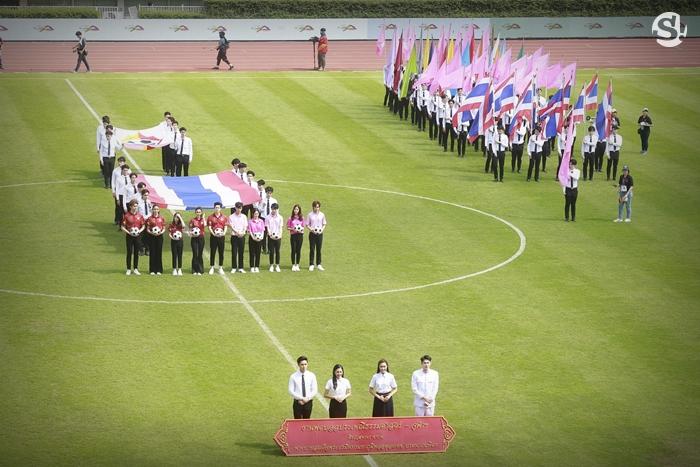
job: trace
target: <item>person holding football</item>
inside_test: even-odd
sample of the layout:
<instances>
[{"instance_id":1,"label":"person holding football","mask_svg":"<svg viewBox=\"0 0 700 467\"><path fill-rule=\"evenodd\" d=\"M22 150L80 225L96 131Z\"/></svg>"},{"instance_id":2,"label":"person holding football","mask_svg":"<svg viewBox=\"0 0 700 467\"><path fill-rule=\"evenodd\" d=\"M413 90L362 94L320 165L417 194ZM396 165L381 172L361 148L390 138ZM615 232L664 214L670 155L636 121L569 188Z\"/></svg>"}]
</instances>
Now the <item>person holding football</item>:
<instances>
[{"instance_id":1,"label":"person holding football","mask_svg":"<svg viewBox=\"0 0 700 467\"><path fill-rule=\"evenodd\" d=\"M147 241L149 245L149 271L151 275L161 275L163 271L162 258L163 234L165 231L165 220L160 214L160 208L155 204L152 209L152 214L146 220L146 225Z\"/></svg>"},{"instance_id":2,"label":"person holding football","mask_svg":"<svg viewBox=\"0 0 700 467\"><path fill-rule=\"evenodd\" d=\"M292 271L296 272L300 271L299 265L303 240L304 227L305 225L303 214L299 204L294 204L291 215L287 222L287 228L290 233L291 255Z\"/></svg>"},{"instance_id":3,"label":"person holding football","mask_svg":"<svg viewBox=\"0 0 700 467\"><path fill-rule=\"evenodd\" d=\"M214 213L207 217L207 226L210 233L210 266L209 275L214 274L216 254L218 251L218 271L221 275L225 274L223 267L224 258L225 238L228 227L228 219L221 211L222 207L222 203L218 201L214 203Z\"/></svg>"},{"instance_id":4,"label":"person holding football","mask_svg":"<svg viewBox=\"0 0 700 467\"><path fill-rule=\"evenodd\" d=\"M262 246L265 230L265 223L260 217L260 212L257 208L253 208L251 212L251 219L248 221L247 230L249 234L249 257L250 271L257 274L259 271L260 259Z\"/></svg>"},{"instance_id":5,"label":"person holding football","mask_svg":"<svg viewBox=\"0 0 700 467\"><path fill-rule=\"evenodd\" d=\"M306 227L310 230L309 237L310 250L309 257L309 271L313 271L315 266L320 271L324 271L322 264L322 253L321 253L323 238L323 232L326 226L326 219L324 213L320 211L320 207L321 203L317 200L312 202L312 212L309 213L306 220Z\"/></svg>"},{"instance_id":6,"label":"person holding football","mask_svg":"<svg viewBox=\"0 0 700 467\"><path fill-rule=\"evenodd\" d=\"M192 273L195 275L202 275L204 272L203 256L206 221L203 216L203 211L201 207L197 207L195 210L195 217L190 220L189 225L189 234L191 238L192 262Z\"/></svg>"},{"instance_id":7,"label":"person holding football","mask_svg":"<svg viewBox=\"0 0 700 467\"><path fill-rule=\"evenodd\" d=\"M280 251L282 232L282 228L284 220L282 216L279 213L279 207L278 203L273 203L271 206L271 210L270 215L265 218L265 225L267 232L270 269L269 267L270 272L281 272L279 264L280 262Z\"/></svg>"},{"instance_id":8,"label":"person holding football","mask_svg":"<svg viewBox=\"0 0 700 467\"><path fill-rule=\"evenodd\" d=\"M184 222L181 216L178 212L175 212L172 221L168 227L169 236L171 240L171 251L173 275L177 275L182 276L183 235Z\"/></svg>"},{"instance_id":9,"label":"person holding football","mask_svg":"<svg viewBox=\"0 0 700 467\"><path fill-rule=\"evenodd\" d=\"M140 275L138 268L139 255L138 254L140 247L140 237L145 227L145 220L138 210L138 203L135 199L128 203L129 211L123 215L121 222L121 229L126 235L126 267L127 265L126 276L131 274ZM133 270L132 267L132 256L133 258Z\"/></svg>"}]
</instances>

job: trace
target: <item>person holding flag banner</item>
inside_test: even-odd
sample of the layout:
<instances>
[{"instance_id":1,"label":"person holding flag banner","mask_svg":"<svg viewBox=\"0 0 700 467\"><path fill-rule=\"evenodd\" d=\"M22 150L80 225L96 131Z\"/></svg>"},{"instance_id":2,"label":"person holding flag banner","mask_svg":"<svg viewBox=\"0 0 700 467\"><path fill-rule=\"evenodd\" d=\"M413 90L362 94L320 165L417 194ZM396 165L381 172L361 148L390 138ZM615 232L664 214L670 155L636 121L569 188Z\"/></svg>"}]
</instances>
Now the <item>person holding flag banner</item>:
<instances>
[{"instance_id":1,"label":"person holding flag banner","mask_svg":"<svg viewBox=\"0 0 700 467\"><path fill-rule=\"evenodd\" d=\"M577 161L571 158L571 154L575 135L575 125L569 123L565 138L566 144L565 149L558 175L559 181L563 188L565 197L565 221L569 222L569 214L571 214L571 222L575 221L576 215L576 205L578 194L578 181L580 177L580 172L576 167Z\"/></svg>"}]
</instances>

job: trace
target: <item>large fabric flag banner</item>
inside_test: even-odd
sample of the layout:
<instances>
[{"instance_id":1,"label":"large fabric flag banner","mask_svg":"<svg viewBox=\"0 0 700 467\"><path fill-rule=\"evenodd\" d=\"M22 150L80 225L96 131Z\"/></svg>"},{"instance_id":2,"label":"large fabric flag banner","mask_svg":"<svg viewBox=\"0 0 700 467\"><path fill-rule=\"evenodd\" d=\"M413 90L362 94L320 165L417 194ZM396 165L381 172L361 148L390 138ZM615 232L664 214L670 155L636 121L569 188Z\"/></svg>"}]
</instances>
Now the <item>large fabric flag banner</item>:
<instances>
[{"instance_id":1,"label":"large fabric flag banner","mask_svg":"<svg viewBox=\"0 0 700 467\"><path fill-rule=\"evenodd\" d=\"M230 171L226 171L218 173L185 177L169 177L146 175L138 175L137 183L143 181L146 185L150 193L150 198L153 203L163 208L174 210L191 210L197 207L212 208L215 202L221 202L224 207L232 207L239 201L246 205L252 204L260 200L259 192Z\"/></svg>"},{"instance_id":2,"label":"large fabric flag banner","mask_svg":"<svg viewBox=\"0 0 700 467\"><path fill-rule=\"evenodd\" d=\"M149 150L162 147L171 144L173 140L172 130L169 130L166 125L162 123L150 128L139 130L131 130L119 128L114 128L114 135L122 144L128 150Z\"/></svg>"}]
</instances>

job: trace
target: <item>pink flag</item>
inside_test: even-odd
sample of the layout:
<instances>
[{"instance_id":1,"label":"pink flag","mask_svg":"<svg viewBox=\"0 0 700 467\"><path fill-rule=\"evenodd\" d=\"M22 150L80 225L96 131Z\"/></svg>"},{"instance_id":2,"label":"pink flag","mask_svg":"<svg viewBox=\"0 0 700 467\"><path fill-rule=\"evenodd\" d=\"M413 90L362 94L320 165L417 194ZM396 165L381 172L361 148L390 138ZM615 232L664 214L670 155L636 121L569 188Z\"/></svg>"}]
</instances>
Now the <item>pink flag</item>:
<instances>
[{"instance_id":1,"label":"pink flag","mask_svg":"<svg viewBox=\"0 0 700 467\"><path fill-rule=\"evenodd\" d=\"M575 129L576 125L569 123L566 133L565 145L565 149L564 153L558 174L558 179L562 187L566 187L569 183L569 164L571 159L571 155L575 133Z\"/></svg>"},{"instance_id":2,"label":"pink flag","mask_svg":"<svg viewBox=\"0 0 700 467\"><path fill-rule=\"evenodd\" d=\"M380 28L380 29L376 44L376 54L378 57L382 55L383 54L386 40L385 37L385 28L384 23Z\"/></svg>"}]
</instances>

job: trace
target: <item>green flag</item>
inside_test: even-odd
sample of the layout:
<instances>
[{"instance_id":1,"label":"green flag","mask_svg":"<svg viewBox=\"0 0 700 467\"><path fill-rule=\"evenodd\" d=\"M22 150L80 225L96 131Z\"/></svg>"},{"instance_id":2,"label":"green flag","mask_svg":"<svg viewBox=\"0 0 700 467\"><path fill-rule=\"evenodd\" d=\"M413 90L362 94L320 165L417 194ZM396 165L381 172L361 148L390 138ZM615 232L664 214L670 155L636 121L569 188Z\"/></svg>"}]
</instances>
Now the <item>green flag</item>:
<instances>
[{"instance_id":1,"label":"green flag","mask_svg":"<svg viewBox=\"0 0 700 467\"><path fill-rule=\"evenodd\" d=\"M400 91L399 97L403 98L407 97L410 91L409 86L410 81L412 76L417 73L417 65L416 48L413 46L409 60L407 64L404 72L402 85Z\"/></svg>"},{"instance_id":2,"label":"green flag","mask_svg":"<svg viewBox=\"0 0 700 467\"><path fill-rule=\"evenodd\" d=\"M517 57L517 59L519 59L523 57L525 53L524 48L524 40L523 43L522 42L521 47Z\"/></svg>"}]
</instances>

